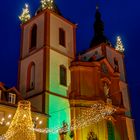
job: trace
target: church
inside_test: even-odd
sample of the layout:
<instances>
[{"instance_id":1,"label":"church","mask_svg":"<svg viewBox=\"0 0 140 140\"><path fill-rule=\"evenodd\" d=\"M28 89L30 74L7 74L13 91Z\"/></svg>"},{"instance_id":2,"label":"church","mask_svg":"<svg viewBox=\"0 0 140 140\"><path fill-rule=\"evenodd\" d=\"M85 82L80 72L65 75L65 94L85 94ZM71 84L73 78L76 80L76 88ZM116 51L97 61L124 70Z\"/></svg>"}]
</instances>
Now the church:
<instances>
[{"instance_id":1,"label":"church","mask_svg":"<svg viewBox=\"0 0 140 140\"><path fill-rule=\"evenodd\" d=\"M46 123L46 128L53 129L62 128L62 131L47 133L46 138L48 140L127 140L135 140L135 132L133 120L131 117L131 111L128 87L126 76L124 58L124 52L116 49L110 42L104 34L104 25L101 18L101 14L98 7L96 9L94 27L94 34L91 43L86 45L90 47L77 56L76 53L76 24L75 24L63 17L57 6L53 1L51 4L46 5L42 2L42 7L38 9L34 17L21 24L21 41L20 56L18 70L18 89L22 95L23 98L30 101L34 107L38 109L42 113L50 115Z\"/></svg>"}]
</instances>

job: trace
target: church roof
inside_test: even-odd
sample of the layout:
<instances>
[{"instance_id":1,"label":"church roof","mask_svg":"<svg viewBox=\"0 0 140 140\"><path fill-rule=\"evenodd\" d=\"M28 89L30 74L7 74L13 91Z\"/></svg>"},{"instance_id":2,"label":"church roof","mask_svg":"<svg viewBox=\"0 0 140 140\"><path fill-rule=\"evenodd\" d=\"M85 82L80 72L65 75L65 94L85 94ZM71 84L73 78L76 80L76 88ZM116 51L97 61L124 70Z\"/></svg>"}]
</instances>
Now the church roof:
<instances>
[{"instance_id":1,"label":"church roof","mask_svg":"<svg viewBox=\"0 0 140 140\"><path fill-rule=\"evenodd\" d=\"M0 82L0 90L2 90L2 97L0 101L0 105L4 105L13 107L17 107L17 103L21 100L25 100L24 99L21 95L21 93L15 88L17 87L10 87L12 88L6 87L4 83ZM16 103L15 104L9 103L9 93L13 93L16 94ZM38 113L43 114L48 117L50 117L50 115L45 113L40 112L38 109L33 106L31 106L31 110L34 112Z\"/></svg>"}]
</instances>

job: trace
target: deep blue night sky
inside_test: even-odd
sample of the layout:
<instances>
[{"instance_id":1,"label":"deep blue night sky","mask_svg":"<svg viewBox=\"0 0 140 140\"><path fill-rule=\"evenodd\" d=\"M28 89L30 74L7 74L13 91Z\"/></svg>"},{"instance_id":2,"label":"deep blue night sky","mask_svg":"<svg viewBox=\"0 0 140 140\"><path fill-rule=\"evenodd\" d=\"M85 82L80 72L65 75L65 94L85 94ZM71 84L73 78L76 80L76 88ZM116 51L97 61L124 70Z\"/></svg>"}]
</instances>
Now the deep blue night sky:
<instances>
[{"instance_id":1,"label":"deep blue night sky","mask_svg":"<svg viewBox=\"0 0 140 140\"><path fill-rule=\"evenodd\" d=\"M112 44L115 45L115 40L117 35L120 35L126 50L125 53L125 58L127 73L127 78L129 85L130 94L132 105L132 115L135 120L135 124L137 131L137 140L140 140L138 133L140 129L140 118L139 120L140 113L139 109L140 105L140 66L139 61L140 53L140 9L139 4L140 6L140 0L115 0L117 1L111 0L98 0L101 14L102 14L102 20L104 21L105 29L105 34L109 39ZM9 0L3 1L5 0L1 1L0 16L0 66L1 64L0 71L0 81L4 82L8 86L15 86L17 81L18 61L19 57L20 39L20 22L18 16L22 11L23 6L24 8L24 3L28 3L30 6L30 10L33 16L35 11L38 7L40 3L39 0L15 0L13 1ZM93 26L95 10L97 0L55 0L60 10L64 17L65 17L71 21L78 24L77 35L77 53L88 48L93 35Z\"/></svg>"}]
</instances>

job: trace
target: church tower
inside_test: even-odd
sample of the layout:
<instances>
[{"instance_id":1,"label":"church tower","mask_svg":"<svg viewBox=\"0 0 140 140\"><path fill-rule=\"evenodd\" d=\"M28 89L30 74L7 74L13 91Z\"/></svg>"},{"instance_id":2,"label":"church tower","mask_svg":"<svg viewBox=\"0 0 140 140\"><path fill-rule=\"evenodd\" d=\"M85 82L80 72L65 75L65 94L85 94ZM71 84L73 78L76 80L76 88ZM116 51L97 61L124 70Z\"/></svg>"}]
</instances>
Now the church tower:
<instances>
[{"instance_id":1,"label":"church tower","mask_svg":"<svg viewBox=\"0 0 140 140\"><path fill-rule=\"evenodd\" d=\"M45 127L55 130L60 127L60 131L48 134L47 139L50 140L66 140L70 139L77 140L135 140L133 121L131 118L131 112L129 99L128 86L126 79L126 76L124 60L124 54L114 49L104 33L104 26L98 7L96 10L94 28L94 36L91 42L89 49L85 51L76 58L76 25L72 23L63 17L55 4L50 1L50 5L45 5L45 3L39 8L34 17L21 25L22 32L21 33L21 47L19 65L18 87L23 97L31 102L39 111L51 115ZM65 129L67 125L69 125L69 129ZM65 137L67 133L69 136Z\"/></svg>"},{"instance_id":2,"label":"church tower","mask_svg":"<svg viewBox=\"0 0 140 140\"><path fill-rule=\"evenodd\" d=\"M85 117L85 121L80 123L85 123L86 128L84 126L74 131L74 136L75 134L74 140L85 140L89 138L97 140L135 140L135 135L134 131L133 120L131 117L131 112L129 99L128 86L126 79L126 76L124 60L124 54L116 50L111 45L111 44L104 34L104 27L98 7L97 7L95 16L94 31L94 36L90 44L90 48L80 55L72 62L70 67L71 73L71 92L69 93L71 112L71 119L77 118L77 116L82 115L86 113L90 117ZM115 112L111 115L105 117L103 114L103 110L99 111L100 109L94 107L98 105L103 103L105 108L109 106L110 108L114 108ZM89 112L93 106L95 111L92 114ZM88 121L91 123L87 125Z\"/></svg>"},{"instance_id":3,"label":"church tower","mask_svg":"<svg viewBox=\"0 0 140 140\"><path fill-rule=\"evenodd\" d=\"M68 92L70 88L70 83L71 83L69 66L71 61L74 59L75 55L76 45L75 38L76 26L70 22L62 16L54 3L54 7L43 9L39 8L34 17L25 23L21 25L22 32L21 39L21 46L19 66L19 71L18 86L20 91L25 99L30 100L33 106L34 106L41 112L49 114L50 116L48 123L45 127L52 128L61 127L63 122L64 121L68 123L70 122L70 112L68 96ZM59 135L56 133L52 134L49 134L48 139L53 140L58 140Z\"/></svg>"}]
</instances>

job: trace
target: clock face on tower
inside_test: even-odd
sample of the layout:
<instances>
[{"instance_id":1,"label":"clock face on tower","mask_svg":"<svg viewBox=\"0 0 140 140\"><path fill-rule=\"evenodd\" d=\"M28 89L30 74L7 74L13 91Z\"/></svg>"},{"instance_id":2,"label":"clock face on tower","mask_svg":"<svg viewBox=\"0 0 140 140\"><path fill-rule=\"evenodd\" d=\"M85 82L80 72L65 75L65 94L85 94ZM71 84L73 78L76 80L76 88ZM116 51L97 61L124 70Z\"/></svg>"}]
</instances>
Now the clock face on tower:
<instances>
[{"instance_id":1,"label":"clock face on tower","mask_svg":"<svg viewBox=\"0 0 140 140\"><path fill-rule=\"evenodd\" d=\"M101 70L104 74L108 74L108 70L107 66L103 63L101 65Z\"/></svg>"}]
</instances>

